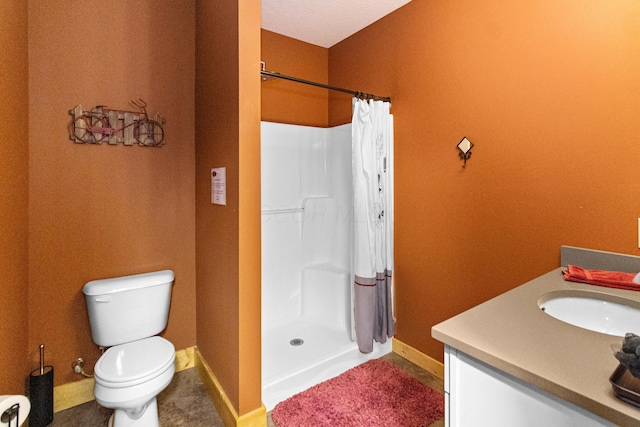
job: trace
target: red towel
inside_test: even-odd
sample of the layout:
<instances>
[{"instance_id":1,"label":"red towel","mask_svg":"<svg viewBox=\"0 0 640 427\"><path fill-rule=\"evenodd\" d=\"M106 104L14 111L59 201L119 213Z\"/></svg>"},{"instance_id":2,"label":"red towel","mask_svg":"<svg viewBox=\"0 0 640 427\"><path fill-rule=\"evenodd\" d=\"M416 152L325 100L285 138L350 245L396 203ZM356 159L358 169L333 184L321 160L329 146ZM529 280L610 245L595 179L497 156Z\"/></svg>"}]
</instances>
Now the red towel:
<instances>
[{"instance_id":1,"label":"red towel","mask_svg":"<svg viewBox=\"0 0 640 427\"><path fill-rule=\"evenodd\" d=\"M568 281L585 283L600 286L631 290L640 290L640 284L633 281L636 274L623 272L599 270L589 270L569 264L567 270L562 271L565 280Z\"/></svg>"}]
</instances>

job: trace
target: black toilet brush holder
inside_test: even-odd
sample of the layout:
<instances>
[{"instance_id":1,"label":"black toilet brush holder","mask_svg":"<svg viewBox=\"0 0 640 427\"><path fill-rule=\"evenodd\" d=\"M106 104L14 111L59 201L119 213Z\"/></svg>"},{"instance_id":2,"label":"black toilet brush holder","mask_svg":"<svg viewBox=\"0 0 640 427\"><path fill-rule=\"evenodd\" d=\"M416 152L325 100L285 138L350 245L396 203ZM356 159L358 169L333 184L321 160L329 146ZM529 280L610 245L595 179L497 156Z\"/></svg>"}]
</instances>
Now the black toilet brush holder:
<instances>
[{"instance_id":1,"label":"black toilet brush holder","mask_svg":"<svg viewBox=\"0 0 640 427\"><path fill-rule=\"evenodd\" d=\"M52 423L54 415L53 410L53 399L54 371L53 366L44 366L44 345L40 345L40 367L32 371L29 378L29 394L31 406L31 411L29 417L29 427L45 427Z\"/></svg>"}]
</instances>

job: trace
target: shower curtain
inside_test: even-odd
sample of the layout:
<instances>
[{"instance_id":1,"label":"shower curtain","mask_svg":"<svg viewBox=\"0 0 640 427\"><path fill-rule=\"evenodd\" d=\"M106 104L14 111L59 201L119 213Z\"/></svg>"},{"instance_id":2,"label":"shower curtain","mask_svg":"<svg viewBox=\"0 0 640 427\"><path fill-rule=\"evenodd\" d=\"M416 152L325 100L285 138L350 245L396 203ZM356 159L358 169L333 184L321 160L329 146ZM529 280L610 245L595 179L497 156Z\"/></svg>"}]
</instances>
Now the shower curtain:
<instances>
[{"instance_id":1,"label":"shower curtain","mask_svg":"<svg viewBox=\"0 0 640 427\"><path fill-rule=\"evenodd\" d=\"M391 103L382 101L364 100L353 98L352 136L352 158L354 203L353 217L354 225L353 252L354 286L354 314L356 338L360 352L367 353L373 351L373 341L384 343L388 337L393 337L395 324L392 281L393 259L393 118L389 111Z\"/></svg>"}]
</instances>

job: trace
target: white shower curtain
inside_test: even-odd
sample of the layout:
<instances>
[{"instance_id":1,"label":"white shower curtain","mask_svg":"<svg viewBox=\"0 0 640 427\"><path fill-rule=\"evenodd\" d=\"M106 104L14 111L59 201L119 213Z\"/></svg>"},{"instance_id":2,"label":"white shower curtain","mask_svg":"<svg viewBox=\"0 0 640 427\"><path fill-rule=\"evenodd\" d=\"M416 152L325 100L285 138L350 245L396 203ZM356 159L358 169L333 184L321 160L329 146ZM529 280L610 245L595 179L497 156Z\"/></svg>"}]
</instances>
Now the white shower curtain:
<instances>
[{"instance_id":1,"label":"white shower curtain","mask_svg":"<svg viewBox=\"0 0 640 427\"><path fill-rule=\"evenodd\" d=\"M390 103L381 101L366 101L354 98L352 124L352 157L354 204L354 256L353 260L354 284L354 312L356 337L360 352L367 353L373 351L373 340L382 343L394 335L395 324L392 281L393 259L393 118L390 112Z\"/></svg>"}]
</instances>

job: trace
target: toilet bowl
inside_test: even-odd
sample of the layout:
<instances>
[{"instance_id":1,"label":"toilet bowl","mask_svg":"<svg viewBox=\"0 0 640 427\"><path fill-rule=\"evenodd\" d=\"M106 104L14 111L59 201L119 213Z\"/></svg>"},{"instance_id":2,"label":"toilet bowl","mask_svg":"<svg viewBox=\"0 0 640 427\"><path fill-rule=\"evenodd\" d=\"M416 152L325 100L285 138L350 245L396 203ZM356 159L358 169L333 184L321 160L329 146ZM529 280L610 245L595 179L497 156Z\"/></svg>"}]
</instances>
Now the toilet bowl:
<instances>
[{"instance_id":1,"label":"toilet bowl","mask_svg":"<svg viewBox=\"0 0 640 427\"><path fill-rule=\"evenodd\" d=\"M94 373L96 382L94 392L98 404L115 410L113 422L115 426L159 426L157 411L156 396L169 385L173 377L175 369L175 350L173 344L161 337L156 336L124 344L109 348L96 363Z\"/></svg>"},{"instance_id":2,"label":"toilet bowl","mask_svg":"<svg viewBox=\"0 0 640 427\"><path fill-rule=\"evenodd\" d=\"M166 327L168 316L171 288L174 278L173 271L165 270L157 272L93 281L86 284L83 289L86 299L93 339L96 344L108 348L98 360L94 368L95 385L94 392L97 404L115 410L108 426L119 427L159 427L156 396L170 384L175 371L175 348L171 342L157 335Z\"/></svg>"}]
</instances>

